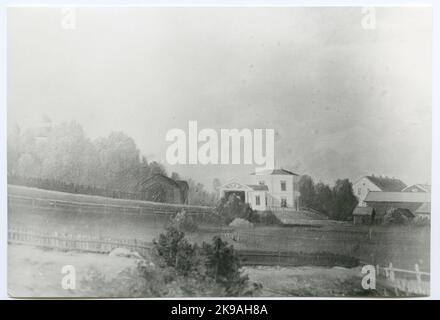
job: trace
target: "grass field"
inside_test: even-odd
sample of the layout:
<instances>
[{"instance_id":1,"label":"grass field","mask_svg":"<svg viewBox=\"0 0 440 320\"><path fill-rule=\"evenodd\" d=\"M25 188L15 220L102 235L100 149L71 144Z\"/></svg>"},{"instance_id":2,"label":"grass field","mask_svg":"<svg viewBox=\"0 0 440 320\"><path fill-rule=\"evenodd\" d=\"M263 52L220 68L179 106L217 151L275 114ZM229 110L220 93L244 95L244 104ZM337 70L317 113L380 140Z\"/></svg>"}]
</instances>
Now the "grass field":
<instances>
[{"instance_id":1,"label":"grass field","mask_svg":"<svg viewBox=\"0 0 440 320\"><path fill-rule=\"evenodd\" d=\"M336 223L317 226L260 226L250 229L233 229L229 227L208 225L202 223L198 232L186 235L193 242L210 241L214 235L219 235L239 249L305 252L328 252L356 257L365 263L388 265L391 261L395 267L410 269L417 263L422 271L429 271L430 251L430 227L400 227L388 228L377 226L373 228ZM31 208L28 200L22 203L9 201L8 226L48 232L55 232L73 234L84 234L117 238L137 239L151 242L164 230L164 226L169 218L169 214L158 212L150 208L140 211L119 207L103 210L102 207L84 206L54 205L47 201ZM108 200L115 204L122 202L130 208L138 201L112 199L90 196L72 195L44 190L9 186L8 191L13 194L17 194L69 201L85 199L89 202L95 199L99 205Z\"/></svg>"},{"instance_id":2,"label":"grass field","mask_svg":"<svg viewBox=\"0 0 440 320\"><path fill-rule=\"evenodd\" d=\"M284 268L272 267L245 267L244 271L249 277L251 281L262 284L262 289L261 296L270 297L287 297L291 296L300 297L311 297L315 296L324 297L339 297L362 296L374 295L373 292L362 289L361 282L361 268L346 268L336 267L332 268L314 267L305 267Z\"/></svg>"},{"instance_id":3,"label":"grass field","mask_svg":"<svg viewBox=\"0 0 440 320\"><path fill-rule=\"evenodd\" d=\"M346 255L358 258L362 262L373 264L388 265L390 262L399 267L413 270L416 262L423 271L429 271L430 255L430 228L407 226L389 228L377 227L371 229L371 238L369 229L352 226L340 227L325 227L321 228L297 227L259 227L254 229L237 231L238 240L233 242L237 248L250 249L275 250L301 252L328 252Z\"/></svg>"}]
</instances>

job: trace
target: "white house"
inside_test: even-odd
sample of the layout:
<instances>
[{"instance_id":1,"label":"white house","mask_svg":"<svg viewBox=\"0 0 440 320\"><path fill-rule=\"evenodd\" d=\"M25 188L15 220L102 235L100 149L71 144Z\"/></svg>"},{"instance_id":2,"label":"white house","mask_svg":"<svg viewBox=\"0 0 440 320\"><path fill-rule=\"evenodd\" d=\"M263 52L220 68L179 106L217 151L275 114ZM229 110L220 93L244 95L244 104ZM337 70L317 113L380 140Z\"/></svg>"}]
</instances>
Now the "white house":
<instances>
[{"instance_id":1,"label":"white house","mask_svg":"<svg viewBox=\"0 0 440 320\"><path fill-rule=\"evenodd\" d=\"M353 192L359 201L358 206L363 207L367 206L365 199L370 191L396 192L402 191L406 186L406 184L400 180L395 178L391 178L383 176L365 176L361 178L353 184Z\"/></svg>"},{"instance_id":2,"label":"white house","mask_svg":"<svg viewBox=\"0 0 440 320\"><path fill-rule=\"evenodd\" d=\"M259 211L272 210L280 210L284 208L289 208L293 210L298 210L298 205L299 192L298 185L299 175L283 169L270 170L253 173L251 176L252 184L246 184L233 180L220 187L220 197L229 197L230 194L234 194L250 205L252 209Z\"/></svg>"}]
</instances>

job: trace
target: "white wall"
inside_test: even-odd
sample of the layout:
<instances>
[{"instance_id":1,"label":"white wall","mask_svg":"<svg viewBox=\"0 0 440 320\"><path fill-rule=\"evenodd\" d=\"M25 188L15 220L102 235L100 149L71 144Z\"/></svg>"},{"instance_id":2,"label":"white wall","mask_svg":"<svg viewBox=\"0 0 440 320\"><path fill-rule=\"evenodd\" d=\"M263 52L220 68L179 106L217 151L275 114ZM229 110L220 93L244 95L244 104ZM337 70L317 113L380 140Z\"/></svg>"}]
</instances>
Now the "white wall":
<instances>
[{"instance_id":1,"label":"white wall","mask_svg":"<svg viewBox=\"0 0 440 320\"><path fill-rule=\"evenodd\" d=\"M266 195L266 191L253 191L249 193L249 197L248 201L252 208L252 209L256 210L260 210L262 211L266 210L266 200L265 202ZM256 197L259 196L260 198L260 205L257 205L256 201Z\"/></svg>"},{"instance_id":2,"label":"white wall","mask_svg":"<svg viewBox=\"0 0 440 320\"><path fill-rule=\"evenodd\" d=\"M358 198L359 204L358 202L358 206L363 207L367 206L365 202L364 201L369 191L380 191L382 190L378 187L367 178L363 177L355 183L353 185L353 191L354 195Z\"/></svg>"},{"instance_id":3,"label":"white wall","mask_svg":"<svg viewBox=\"0 0 440 320\"><path fill-rule=\"evenodd\" d=\"M281 199L285 198L287 202L287 208L296 208L295 195L297 190L295 188L298 177L293 175L254 175L254 184L259 184L261 181L268 186L268 206L279 207L281 206ZM281 181L286 181L286 189L284 192L281 188Z\"/></svg>"}]
</instances>

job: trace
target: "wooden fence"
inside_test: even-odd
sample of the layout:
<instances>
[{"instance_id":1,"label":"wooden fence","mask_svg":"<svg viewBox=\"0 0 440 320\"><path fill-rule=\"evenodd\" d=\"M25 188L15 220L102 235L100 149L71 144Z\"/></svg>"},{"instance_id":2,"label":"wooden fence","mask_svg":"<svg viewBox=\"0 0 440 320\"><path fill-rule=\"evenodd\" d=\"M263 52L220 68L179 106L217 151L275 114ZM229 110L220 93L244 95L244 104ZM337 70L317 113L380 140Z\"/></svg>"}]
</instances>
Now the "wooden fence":
<instances>
[{"instance_id":1,"label":"wooden fence","mask_svg":"<svg viewBox=\"0 0 440 320\"><path fill-rule=\"evenodd\" d=\"M10 228L8 231L8 242L15 244L24 244L48 248L69 251L79 251L99 253L108 253L117 248L124 248L135 251L144 257L148 256L152 248L152 244L148 242L135 239L118 239L99 237L95 237L87 235L83 235L63 234L55 232L51 233L47 233L15 228Z\"/></svg>"},{"instance_id":2,"label":"wooden fence","mask_svg":"<svg viewBox=\"0 0 440 320\"><path fill-rule=\"evenodd\" d=\"M190 214L202 217L213 210L211 207L206 207L185 205L181 205L136 201L124 200L125 203L118 204L110 202L105 203L93 202L71 201L47 198L31 197L22 195L8 194L8 207L14 207L21 206L32 210L37 209L74 209L79 213L89 212L113 213L141 215L148 214L156 214L171 215L183 210Z\"/></svg>"},{"instance_id":3,"label":"wooden fence","mask_svg":"<svg viewBox=\"0 0 440 320\"><path fill-rule=\"evenodd\" d=\"M8 184L11 184L19 186L29 187L60 192L72 193L73 194L81 194L101 196L106 197L123 199L142 200L142 195L139 193L135 193L118 190L114 190L96 186L94 185L85 185L72 183L68 183L58 180L12 175L8 174L7 178Z\"/></svg>"},{"instance_id":4,"label":"wooden fence","mask_svg":"<svg viewBox=\"0 0 440 320\"><path fill-rule=\"evenodd\" d=\"M376 281L376 290L380 291L385 296L426 296L430 294L430 273L428 272L421 271L418 264L414 264L414 270L395 268L391 262L387 267L378 265L374 266ZM364 266L368 263L362 262Z\"/></svg>"},{"instance_id":5,"label":"wooden fence","mask_svg":"<svg viewBox=\"0 0 440 320\"><path fill-rule=\"evenodd\" d=\"M240 244L248 248L257 248L261 250L271 250L277 252L289 251L296 252L325 252L345 255L348 256L356 256L355 252L358 244L357 242L350 239L330 239L294 234L281 236L272 234L260 234L253 232L251 228L250 231L242 230L229 232L227 231L221 234L224 239L233 243Z\"/></svg>"}]
</instances>

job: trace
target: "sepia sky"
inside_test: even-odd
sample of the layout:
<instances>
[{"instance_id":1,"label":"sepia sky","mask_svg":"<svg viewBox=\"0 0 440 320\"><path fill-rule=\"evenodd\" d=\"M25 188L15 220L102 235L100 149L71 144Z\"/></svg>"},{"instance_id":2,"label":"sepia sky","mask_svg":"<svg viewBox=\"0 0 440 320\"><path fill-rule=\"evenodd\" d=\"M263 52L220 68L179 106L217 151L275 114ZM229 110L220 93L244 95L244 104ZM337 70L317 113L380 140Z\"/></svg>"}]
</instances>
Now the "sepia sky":
<instances>
[{"instance_id":1,"label":"sepia sky","mask_svg":"<svg viewBox=\"0 0 440 320\"><path fill-rule=\"evenodd\" d=\"M401 178L406 184L430 182L431 148L431 10L427 8L376 8L376 24L374 29L363 29L361 8L139 8L132 7L104 8L80 7L76 9L76 29L62 29L63 11L59 8L41 8L10 8L8 12L8 126L24 125L46 114L55 123L74 120L81 124L90 138L108 135L112 131L122 131L134 138L142 154L149 159L165 163L165 153L169 143L165 141L166 132L173 128L187 129L189 120L197 120L200 128L275 128L275 165L330 183L339 177L354 180L365 174L381 174ZM211 187L212 179L218 177L223 182L233 177L244 179L254 170L252 166L231 165L181 166L167 168Z\"/></svg>"}]
</instances>

